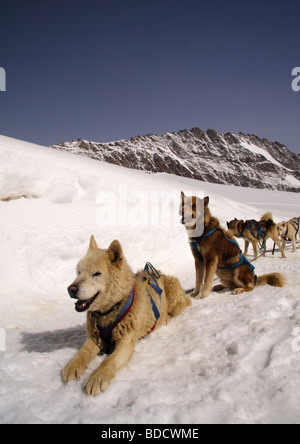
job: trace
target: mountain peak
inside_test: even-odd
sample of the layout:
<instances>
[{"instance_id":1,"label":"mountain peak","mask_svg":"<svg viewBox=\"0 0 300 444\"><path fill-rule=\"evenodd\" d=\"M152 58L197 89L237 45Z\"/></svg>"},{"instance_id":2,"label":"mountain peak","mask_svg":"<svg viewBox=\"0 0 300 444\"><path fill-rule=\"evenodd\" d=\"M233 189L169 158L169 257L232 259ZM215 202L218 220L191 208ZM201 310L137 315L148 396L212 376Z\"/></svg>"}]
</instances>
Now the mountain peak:
<instances>
[{"instance_id":1,"label":"mountain peak","mask_svg":"<svg viewBox=\"0 0 300 444\"><path fill-rule=\"evenodd\" d=\"M266 139L262 139L253 134L238 133L237 135L228 132L221 134L210 128L206 132L194 126L190 131L185 129L178 132L168 132L160 136L153 134L139 135L126 140L107 143L100 143L80 139L76 139L71 142L62 142L52 147L106 162L154 173L168 173L209 182L256 188L264 188L285 191L300 192L300 156L288 150L287 147L278 142L272 142Z\"/></svg>"}]
</instances>

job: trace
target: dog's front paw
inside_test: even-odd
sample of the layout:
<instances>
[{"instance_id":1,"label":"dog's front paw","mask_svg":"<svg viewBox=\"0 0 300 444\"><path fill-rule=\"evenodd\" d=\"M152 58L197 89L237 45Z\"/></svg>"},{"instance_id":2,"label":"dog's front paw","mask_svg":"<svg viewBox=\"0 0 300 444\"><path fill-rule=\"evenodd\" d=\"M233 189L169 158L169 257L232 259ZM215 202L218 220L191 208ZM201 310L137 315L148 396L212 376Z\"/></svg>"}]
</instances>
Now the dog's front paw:
<instances>
[{"instance_id":1,"label":"dog's front paw","mask_svg":"<svg viewBox=\"0 0 300 444\"><path fill-rule=\"evenodd\" d=\"M80 379L83 375L86 369L86 364L83 362L76 359L72 360L71 360L63 370L62 373L62 379L64 383L66 383L72 380Z\"/></svg>"},{"instance_id":2,"label":"dog's front paw","mask_svg":"<svg viewBox=\"0 0 300 444\"><path fill-rule=\"evenodd\" d=\"M197 299L197 300L206 298L208 295L209 294L207 294L203 292L194 297Z\"/></svg>"},{"instance_id":3,"label":"dog's front paw","mask_svg":"<svg viewBox=\"0 0 300 444\"><path fill-rule=\"evenodd\" d=\"M231 294L236 295L240 294L246 291L245 288L239 287L241 288L236 288L233 290L232 290Z\"/></svg>"},{"instance_id":4,"label":"dog's front paw","mask_svg":"<svg viewBox=\"0 0 300 444\"><path fill-rule=\"evenodd\" d=\"M167 314L164 322L164 324L169 324L171 320L171 317L168 315Z\"/></svg>"},{"instance_id":5,"label":"dog's front paw","mask_svg":"<svg viewBox=\"0 0 300 444\"><path fill-rule=\"evenodd\" d=\"M107 367L108 368L102 368L100 367L99 369L95 370L92 374L87 380L84 385L85 390L88 395L97 396L102 392L104 392L109 385L114 376L113 372Z\"/></svg>"}]
</instances>

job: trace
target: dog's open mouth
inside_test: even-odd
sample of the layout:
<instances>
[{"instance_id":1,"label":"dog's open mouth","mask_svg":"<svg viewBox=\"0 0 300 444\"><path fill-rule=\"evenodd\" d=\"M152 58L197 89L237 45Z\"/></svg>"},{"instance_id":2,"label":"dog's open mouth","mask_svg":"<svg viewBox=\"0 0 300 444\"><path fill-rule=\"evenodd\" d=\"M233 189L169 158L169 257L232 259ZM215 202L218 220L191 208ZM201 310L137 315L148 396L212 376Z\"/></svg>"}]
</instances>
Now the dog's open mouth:
<instances>
[{"instance_id":1,"label":"dog's open mouth","mask_svg":"<svg viewBox=\"0 0 300 444\"><path fill-rule=\"evenodd\" d=\"M99 291L96 295L89 299L85 300L77 300L77 302L75 304L75 310L78 312L83 312L87 310L92 304L95 300L99 294Z\"/></svg>"}]
</instances>

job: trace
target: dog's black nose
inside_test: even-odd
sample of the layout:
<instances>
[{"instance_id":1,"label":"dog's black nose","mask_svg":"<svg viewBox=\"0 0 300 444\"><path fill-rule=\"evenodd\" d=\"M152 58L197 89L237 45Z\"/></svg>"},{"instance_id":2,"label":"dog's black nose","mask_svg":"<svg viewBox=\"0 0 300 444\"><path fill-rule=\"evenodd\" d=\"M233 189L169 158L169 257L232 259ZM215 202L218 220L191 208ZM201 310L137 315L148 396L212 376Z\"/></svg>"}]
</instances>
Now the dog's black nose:
<instances>
[{"instance_id":1,"label":"dog's black nose","mask_svg":"<svg viewBox=\"0 0 300 444\"><path fill-rule=\"evenodd\" d=\"M77 298L77 294L79 290L79 287L76 285L70 285L67 290L68 290L68 292L71 298L75 298L75 299Z\"/></svg>"}]
</instances>

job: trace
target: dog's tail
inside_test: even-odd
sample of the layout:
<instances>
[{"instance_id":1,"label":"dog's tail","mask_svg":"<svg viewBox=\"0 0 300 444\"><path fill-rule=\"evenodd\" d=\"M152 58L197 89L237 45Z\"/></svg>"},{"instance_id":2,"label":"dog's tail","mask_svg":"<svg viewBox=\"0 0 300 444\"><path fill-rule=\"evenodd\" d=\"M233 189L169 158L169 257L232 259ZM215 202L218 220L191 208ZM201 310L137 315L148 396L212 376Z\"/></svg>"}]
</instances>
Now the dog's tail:
<instances>
[{"instance_id":1,"label":"dog's tail","mask_svg":"<svg viewBox=\"0 0 300 444\"><path fill-rule=\"evenodd\" d=\"M266 221L271 220L273 223L273 218L272 213L268 212L266 213L261 217L261 221Z\"/></svg>"},{"instance_id":2,"label":"dog's tail","mask_svg":"<svg viewBox=\"0 0 300 444\"><path fill-rule=\"evenodd\" d=\"M257 280L257 286L268 285L276 287L284 287L286 284L286 280L282 274L280 273L272 273L264 275L258 277Z\"/></svg>"}]
</instances>

